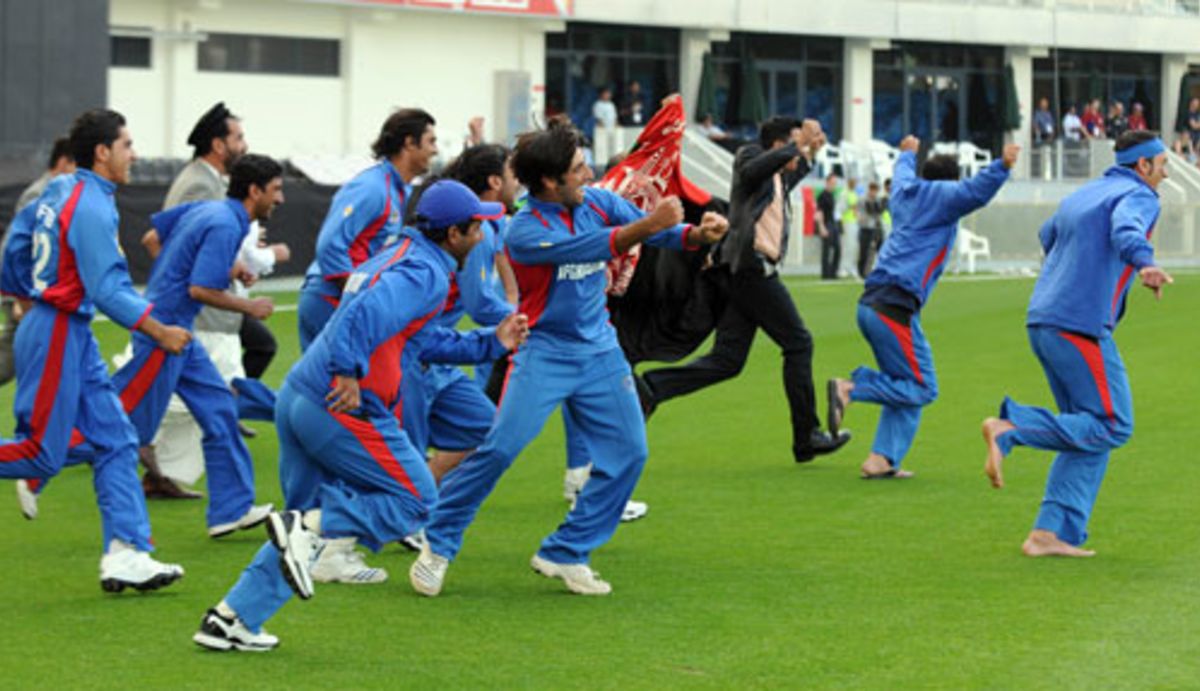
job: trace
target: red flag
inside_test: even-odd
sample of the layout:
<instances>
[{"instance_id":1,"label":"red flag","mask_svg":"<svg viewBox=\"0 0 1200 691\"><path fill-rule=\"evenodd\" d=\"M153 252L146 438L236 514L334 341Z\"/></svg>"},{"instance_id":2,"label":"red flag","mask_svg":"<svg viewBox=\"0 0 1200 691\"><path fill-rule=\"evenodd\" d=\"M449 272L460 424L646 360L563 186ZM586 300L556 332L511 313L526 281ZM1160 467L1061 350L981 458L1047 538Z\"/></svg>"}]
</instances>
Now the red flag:
<instances>
[{"instance_id":1,"label":"red flag","mask_svg":"<svg viewBox=\"0 0 1200 691\"><path fill-rule=\"evenodd\" d=\"M711 200L711 195L688 180L681 171L681 148L686 119L681 97L677 94L665 98L661 108L642 130L633 149L621 162L610 169L596 186L615 192L644 211L651 211L660 199L667 196L677 196L695 205L703 206ZM626 291L634 273L640 252L640 246L609 263L609 294L622 295Z\"/></svg>"}]
</instances>

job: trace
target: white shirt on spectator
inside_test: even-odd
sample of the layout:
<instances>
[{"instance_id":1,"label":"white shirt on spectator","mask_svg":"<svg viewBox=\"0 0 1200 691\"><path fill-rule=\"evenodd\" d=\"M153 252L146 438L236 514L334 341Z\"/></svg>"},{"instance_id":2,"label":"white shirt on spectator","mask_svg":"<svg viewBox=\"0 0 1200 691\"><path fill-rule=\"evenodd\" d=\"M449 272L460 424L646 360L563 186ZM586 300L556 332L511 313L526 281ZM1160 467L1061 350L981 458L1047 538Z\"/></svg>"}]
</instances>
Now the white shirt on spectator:
<instances>
[{"instance_id":1,"label":"white shirt on spectator","mask_svg":"<svg viewBox=\"0 0 1200 691\"><path fill-rule=\"evenodd\" d=\"M1082 123L1080 119L1076 114L1068 112L1063 118L1062 125L1064 136L1067 140L1074 141L1081 141Z\"/></svg>"},{"instance_id":2,"label":"white shirt on spectator","mask_svg":"<svg viewBox=\"0 0 1200 691\"><path fill-rule=\"evenodd\" d=\"M593 106L592 113L598 127L612 128L616 126L618 116L618 112L614 103L610 100L597 100Z\"/></svg>"}]
</instances>

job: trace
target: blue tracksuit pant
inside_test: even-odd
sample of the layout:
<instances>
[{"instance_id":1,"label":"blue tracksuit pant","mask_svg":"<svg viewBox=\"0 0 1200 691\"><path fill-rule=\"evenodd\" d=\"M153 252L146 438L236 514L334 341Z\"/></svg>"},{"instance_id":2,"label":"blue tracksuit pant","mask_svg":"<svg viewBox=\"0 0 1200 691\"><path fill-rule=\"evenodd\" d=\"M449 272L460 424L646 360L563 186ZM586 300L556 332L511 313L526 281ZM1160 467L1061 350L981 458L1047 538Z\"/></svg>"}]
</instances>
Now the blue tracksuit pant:
<instances>
[{"instance_id":1,"label":"blue tracksuit pant","mask_svg":"<svg viewBox=\"0 0 1200 691\"><path fill-rule=\"evenodd\" d=\"M95 490L100 511L105 549L114 537L145 551L151 551L150 526L143 493L137 472L137 441L133 427L123 411L87 319L35 302L32 310L24 317L15 337L14 348L17 370L17 385L13 409L17 424L16 438L0 440L0 478L48 480L65 465L74 430L91 442Z\"/></svg>"},{"instance_id":2,"label":"blue tracksuit pant","mask_svg":"<svg viewBox=\"0 0 1200 691\"><path fill-rule=\"evenodd\" d=\"M322 294L315 289L309 287L306 282L299 295L297 308L298 328L301 352L306 351L311 342L317 337L336 309L338 304L338 300ZM322 280L309 278L308 280Z\"/></svg>"},{"instance_id":3,"label":"blue tracksuit pant","mask_svg":"<svg viewBox=\"0 0 1200 691\"><path fill-rule=\"evenodd\" d=\"M151 339L140 334L134 334L132 359L114 375L113 382L120 392L121 400L137 432L139 444L146 445L151 443L165 413L172 393L178 394L201 427L209 501L206 517L210 526L236 521L251 508L255 496L253 463L248 449L238 430L238 413L234 396L201 344L194 340L178 355L169 355Z\"/></svg>"},{"instance_id":4,"label":"blue tracksuit pant","mask_svg":"<svg viewBox=\"0 0 1200 691\"><path fill-rule=\"evenodd\" d=\"M478 448L483 442L495 418L496 408L480 387L457 366L434 364L423 368L418 367L406 372L402 384L401 415L404 429L414 447L422 451L430 447L445 451L466 451Z\"/></svg>"},{"instance_id":5,"label":"blue tracksuit pant","mask_svg":"<svg viewBox=\"0 0 1200 691\"><path fill-rule=\"evenodd\" d=\"M1133 432L1132 398L1126 371L1111 335L1096 339L1051 327L1031 326L1028 331L1032 347L1043 367L1060 412L1055 414L1043 408L1021 405L1006 397L999 414L1017 428L1000 436L997 443L1006 455L1017 445L1059 452L1050 470L1044 497L1035 527L1052 532L1069 545L1082 545L1087 539L1087 524L1107 466L1110 451L1125 444Z\"/></svg>"},{"instance_id":6,"label":"blue tracksuit pant","mask_svg":"<svg viewBox=\"0 0 1200 691\"><path fill-rule=\"evenodd\" d=\"M412 445L394 416L372 419L331 412L296 391L286 382L279 395L275 421L280 445L280 476L287 509L304 511L320 507L322 536L330 538L357 537L359 542L375 550L422 528L437 497L437 489L422 454ZM268 541L258 552L225 599L252 631L256 631L293 596L280 570L278 550Z\"/></svg>"},{"instance_id":7,"label":"blue tracksuit pant","mask_svg":"<svg viewBox=\"0 0 1200 691\"><path fill-rule=\"evenodd\" d=\"M481 505L519 453L536 437L553 411L562 404L576 420L594 462L591 477L572 510L558 529L544 540L538 553L545 559L560 563L587 563L591 552L610 539L644 466L648 454L644 423L628 363L618 347L600 354L576 354L526 347L515 355L496 420L481 447L443 478L440 498L425 532L433 552L453 560L461 546L463 535Z\"/></svg>"},{"instance_id":8,"label":"blue tracksuit pant","mask_svg":"<svg viewBox=\"0 0 1200 691\"><path fill-rule=\"evenodd\" d=\"M908 324L902 323L866 305L858 304L857 324L873 350L879 371L864 367L857 368L851 376L855 386L851 395L851 401L877 403L882 409L871 451L888 459L894 468L898 468L911 446L919 425L923 407L937 399L938 391L931 350L922 330L918 314L913 314Z\"/></svg>"}]
</instances>

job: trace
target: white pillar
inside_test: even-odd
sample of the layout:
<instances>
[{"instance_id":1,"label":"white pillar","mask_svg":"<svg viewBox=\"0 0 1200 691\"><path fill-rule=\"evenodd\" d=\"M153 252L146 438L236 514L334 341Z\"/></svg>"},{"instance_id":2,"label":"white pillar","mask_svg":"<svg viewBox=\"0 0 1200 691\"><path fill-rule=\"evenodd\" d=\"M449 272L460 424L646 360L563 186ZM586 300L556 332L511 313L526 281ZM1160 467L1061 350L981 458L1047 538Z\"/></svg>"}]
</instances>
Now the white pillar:
<instances>
[{"instance_id":1,"label":"white pillar","mask_svg":"<svg viewBox=\"0 0 1200 691\"><path fill-rule=\"evenodd\" d=\"M1021 122L1017 129L1006 132L1005 143L1017 143L1024 149L1013 172L1014 179L1025 179L1029 177L1029 157L1032 144L1032 127L1035 105L1033 99L1033 64L1034 52L1028 47L1007 47L1005 51L1005 61L1012 67L1019 112Z\"/></svg>"},{"instance_id":2,"label":"white pillar","mask_svg":"<svg viewBox=\"0 0 1200 691\"><path fill-rule=\"evenodd\" d=\"M843 63L842 106L842 139L864 147L873 139L873 50L887 50L890 46L889 41L876 39L847 38L844 42Z\"/></svg>"},{"instance_id":3,"label":"white pillar","mask_svg":"<svg viewBox=\"0 0 1200 691\"><path fill-rule=\"evenodd\" d=\"M679 51L679 92L682 96L687 122L693 122L698 118L695 110L703 67L703 56L710 50L712 43L729 41L731 34L727 31L702 29L685 29L681 31ZM653 110L657 110L657 104L654 104ZM719 114L713 114L719 119Z\"/></svg>"},{"instance_id":4,"label":"white pillar","mask_svg":"<svg viewBox=\"0 0 1200 691\"><path fill-rule=\"evenodd\" d=\"M1179 86L1182 78L1188 71L1188 55L1175 53L1162 55L1160 94L1158 111L1159 123L1159 129L1163 139L1170 147L1175 140L1175 118L1178 107Z\"/></svg>"}]
</instances>

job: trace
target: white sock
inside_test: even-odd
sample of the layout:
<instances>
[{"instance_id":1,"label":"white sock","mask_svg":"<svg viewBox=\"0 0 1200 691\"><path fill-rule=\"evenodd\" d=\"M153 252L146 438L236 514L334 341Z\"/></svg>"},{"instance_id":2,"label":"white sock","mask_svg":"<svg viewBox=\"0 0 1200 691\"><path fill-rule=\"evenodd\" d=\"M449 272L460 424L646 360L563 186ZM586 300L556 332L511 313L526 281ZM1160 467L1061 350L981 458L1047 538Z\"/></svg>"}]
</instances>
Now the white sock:
<instances>
[{"instance_id":1,"label":"white sock","mask_svg":"<svg viewBox=\"0 0 1200 691\"><path fill-rule=\"evenodd\" d=\"M227 602L223 599L214 608L219 615L227 619L237 619L237 613L229 606Z\"/></svg>"},{"instance_id":2,"label":"white sock","mask_svg":"<svg viewBox=\"0 0 1200 691\"><path fill-rule=\"evenodd\" d=\"M321 509L314 509L304 513L302 520L302 525L307 529L313 532L320 534L321 518Z\"/></svg>"}]
</instances>

